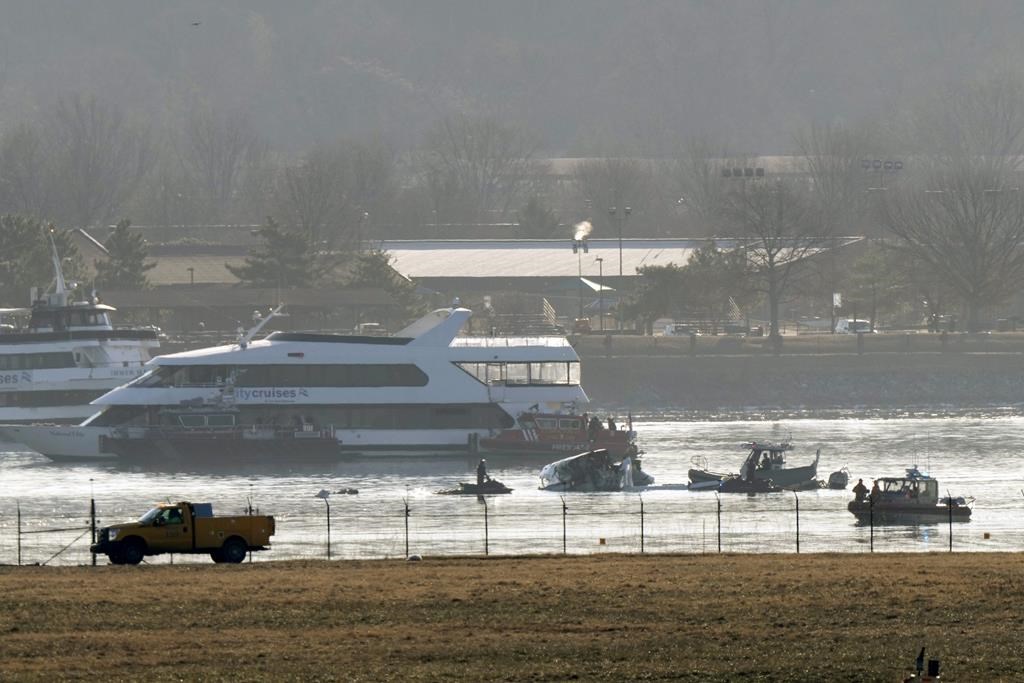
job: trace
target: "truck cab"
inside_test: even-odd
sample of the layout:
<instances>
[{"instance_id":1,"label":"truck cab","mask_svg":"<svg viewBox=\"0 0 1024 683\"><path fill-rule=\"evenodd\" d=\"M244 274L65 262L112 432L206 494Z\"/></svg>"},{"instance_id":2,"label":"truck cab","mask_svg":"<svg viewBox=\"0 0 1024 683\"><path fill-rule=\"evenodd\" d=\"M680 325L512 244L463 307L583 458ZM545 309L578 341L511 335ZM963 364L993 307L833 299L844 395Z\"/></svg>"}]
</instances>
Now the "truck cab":
<instances>
[{"instance_id":1,"label":"truck cab","mask_svg":"<svg viewBox=\"0 0 1024 683\"><path fill-rule=\"evenodd\" d=\"M92 553L106 554L112 564L139 564L145 557L167 553L208 553L216 563L240 563L249 551L268 549L270 537L275 533L275 518L265 515L216 516L210 503L193 503L182 501L177 503L159 504L149 510L134 522L103 527L100 531L97 541L91 548Z\"/></svg>"}]
</instances>

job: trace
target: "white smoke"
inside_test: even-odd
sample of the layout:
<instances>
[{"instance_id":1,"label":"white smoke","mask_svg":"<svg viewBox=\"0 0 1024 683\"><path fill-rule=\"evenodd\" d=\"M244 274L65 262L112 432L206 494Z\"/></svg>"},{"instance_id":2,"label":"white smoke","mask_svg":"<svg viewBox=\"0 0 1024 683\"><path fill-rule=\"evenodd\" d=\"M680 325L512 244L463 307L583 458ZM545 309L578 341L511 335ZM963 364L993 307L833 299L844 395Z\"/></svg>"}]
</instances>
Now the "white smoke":
<instances>
[{"instance_id":1,"label":"white smoke","mask_svg":"<svg viewBox=\"0 0 1024 683\"><path fill-rule=\"evenodd\" d=\"M585 220L574 224L574 234L573 239L577 241L586 239L592 231L593 227L590 221Z\"/></svg>"}]
</instances>

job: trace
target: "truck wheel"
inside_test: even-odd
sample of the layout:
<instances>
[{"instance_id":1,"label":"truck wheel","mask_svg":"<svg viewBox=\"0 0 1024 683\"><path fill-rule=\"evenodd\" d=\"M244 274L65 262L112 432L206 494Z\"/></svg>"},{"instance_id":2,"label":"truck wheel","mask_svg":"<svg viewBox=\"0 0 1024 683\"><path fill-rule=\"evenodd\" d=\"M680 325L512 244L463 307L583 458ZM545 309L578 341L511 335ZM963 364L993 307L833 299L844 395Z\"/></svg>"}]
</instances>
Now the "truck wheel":
<instances>
[{"instance_id":1,"label":"truck wheel","mask_svg":"<svg viewBox=\"0 0 1024 683\"><path fill-rule=\"evenodd\" d=\"M221 563L225 562L222 549L217 549L210 552L210 556L212 560L216 563Z\"/></svg>"},{"instance_id":2,"label":"truck wheel","mask_svg":"<svg viewBox=\"0 0 1024 683\"><path fill-rule=\"evenodd\" d=\"M221 549L221 554L224 562L239 564L245 559L248 549L246 543L241 539L237 537L232 537L225 542Z\"/></svg>"},{"instance_id":3,"label":"truck wheel","mask_svg":"<svg viewBox=\"0 0 1024 683\"><path fill-rule=\"evenodd\" d=\"M111 564L116 565L125 565L125 560L122 551L111 551L107 556Z\"/></svg>"},{"instance_id":4,"label":"truck wheel","mask_svg":"<svg viewBox=\"0 0 1024 683\"><path fill-rule=\"evenodd\" d=\"M138 565L143 560L145 552L145 548L142 542L136 539L132 539L125 542L121 555L125 564L132 565Z\"/></svg>"}]
</instances>

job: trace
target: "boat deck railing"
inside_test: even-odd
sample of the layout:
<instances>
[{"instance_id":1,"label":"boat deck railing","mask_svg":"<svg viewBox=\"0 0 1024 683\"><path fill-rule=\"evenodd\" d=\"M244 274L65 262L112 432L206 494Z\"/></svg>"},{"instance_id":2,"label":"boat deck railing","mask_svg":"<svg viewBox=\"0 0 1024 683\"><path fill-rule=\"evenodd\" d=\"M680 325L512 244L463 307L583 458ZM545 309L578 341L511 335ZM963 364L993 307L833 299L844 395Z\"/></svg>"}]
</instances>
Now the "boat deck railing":
<instances>
[{"instance_id":1,"label":"boat deck railing","mask_svg":"<svg viewBox=\"0 0 1024 683\"><path fill-rule=\"evenodd\" d=\"M568 340L563 337L551 336L509 337L487 337L483 336L477 337L461 336L453 339L451 343L452 347L495 348L528 347L563 347L570 346Z\"/></svg>"}]
</instances>

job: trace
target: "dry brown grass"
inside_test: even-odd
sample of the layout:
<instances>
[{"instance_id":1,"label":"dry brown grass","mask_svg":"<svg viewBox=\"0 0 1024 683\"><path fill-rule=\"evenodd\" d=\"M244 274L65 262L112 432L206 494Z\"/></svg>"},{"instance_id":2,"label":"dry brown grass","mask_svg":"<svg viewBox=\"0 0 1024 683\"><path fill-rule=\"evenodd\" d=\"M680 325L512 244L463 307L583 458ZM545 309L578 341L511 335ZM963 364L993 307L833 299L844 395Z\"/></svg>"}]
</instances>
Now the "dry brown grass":
<instances>
[{"instance_id":1,"label":"dry brown grass","mask_svg":"<svg viewBox=\"0 0 1024 683\"><path fill-rule=\"evenodd\" d=\"M422 562L287 562L232 566L199 565L80 568L0 567L0 680L106 679L189 680L706 680L711 679L814 680L897 680L924 644L952 681L1024 679L1024 659L1018 655L1024 627L1024 556L1014 554L880 555L608 556L507 559L429 559Z\"/></svg>"}]
</instances>

